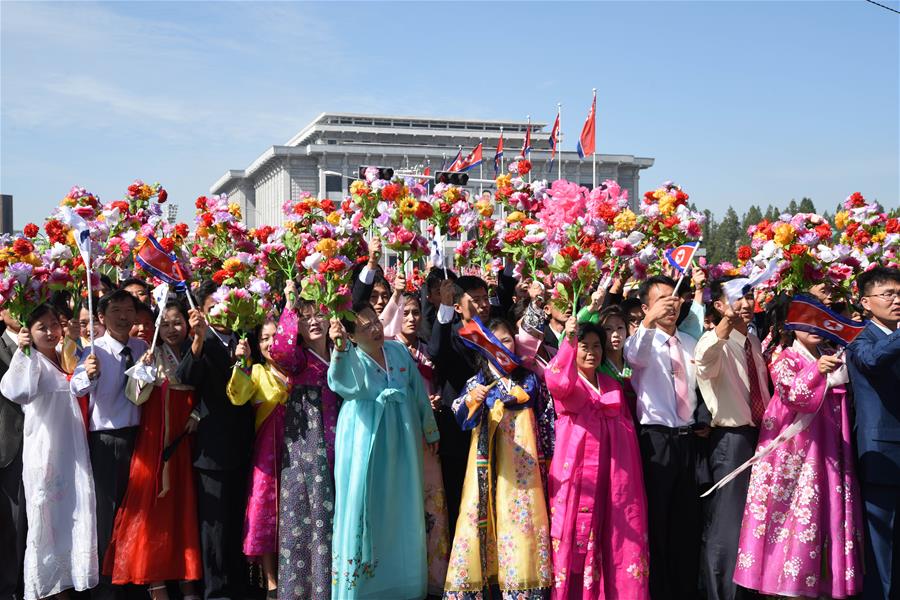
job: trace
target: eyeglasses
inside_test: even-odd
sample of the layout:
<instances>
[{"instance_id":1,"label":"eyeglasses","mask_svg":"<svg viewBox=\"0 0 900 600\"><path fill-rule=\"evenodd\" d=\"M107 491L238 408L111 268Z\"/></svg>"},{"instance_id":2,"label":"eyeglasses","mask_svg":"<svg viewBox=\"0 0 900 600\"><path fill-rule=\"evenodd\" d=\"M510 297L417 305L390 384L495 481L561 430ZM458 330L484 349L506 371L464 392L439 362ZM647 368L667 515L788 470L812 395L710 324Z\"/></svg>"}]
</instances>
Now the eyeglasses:
<instances>
[{"instance_id":1,"label":"eyeglasses","mask_svg":"<svg viewBox=\"0 0 900 600\"><path fill-rule=\"evenodd\" d=\"M884 292L876 294L870 294L864 297L878 297L886 301L890 302L896 299L900 298L900 290L892 290L890 291Z\"/></svg>"}]
</instances>

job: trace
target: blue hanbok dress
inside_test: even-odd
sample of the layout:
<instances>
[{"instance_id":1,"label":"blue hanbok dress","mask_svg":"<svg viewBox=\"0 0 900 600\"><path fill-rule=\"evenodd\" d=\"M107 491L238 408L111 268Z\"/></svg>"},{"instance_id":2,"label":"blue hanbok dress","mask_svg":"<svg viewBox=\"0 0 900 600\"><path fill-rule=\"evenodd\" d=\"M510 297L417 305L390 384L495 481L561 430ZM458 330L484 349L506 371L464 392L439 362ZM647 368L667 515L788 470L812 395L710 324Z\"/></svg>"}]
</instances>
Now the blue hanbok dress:
<instances>
[{"instance_id":1,"label":"blue hanbok dress","mask_svg":"<svg viewBox=\"0 0 900 600\"><path fill-rule=\"evenodd\" d=\"M427 589L427 579L422 438L431 444L440 438L421 376L416 364L402 343L387 340L383 346L386 368L382 368L362 350L352 346L345 352L334 352L328 372L328 386L344 400L338 418L335 442L335 500L332 558L332 599L408 599L425 597Z\"/></svg>"}]
</instances>

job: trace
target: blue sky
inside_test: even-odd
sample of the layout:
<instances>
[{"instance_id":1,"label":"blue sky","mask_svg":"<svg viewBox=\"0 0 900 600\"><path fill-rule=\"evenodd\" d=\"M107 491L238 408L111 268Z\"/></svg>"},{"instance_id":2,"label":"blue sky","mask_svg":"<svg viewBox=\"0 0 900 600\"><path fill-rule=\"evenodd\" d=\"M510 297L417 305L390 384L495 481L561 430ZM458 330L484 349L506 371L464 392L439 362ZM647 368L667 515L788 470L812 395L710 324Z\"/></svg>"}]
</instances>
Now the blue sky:
<instances>
[{"instance_id":1,"label":"blue sky","mask_svg":"<svg viewBox=\"0 0 900 600\"><path fill-rule=\"evenodd\" d=\"M77 3L3 2L0 6L0 191L15 195L15 225L41 220L73 184L83 185L108 201L119 198L133 178L162 182L181 207L180 219L191 220L192 202L229 168L244 168L270 145L282 144L320 112L334 111L487 118L552 120L557 102L563 103L564 148L572 149L590 103L591 87L598 87L598 150L654 157L657 164L642 175L642 190L672 178L701 206L722 215L728 206L780 204L809 195L823 211L857 190L893 208L900 197L900 16L861 0L846 2L356 3L165 2ZM898 0L879 0L899 9Z\"/></svg>"}]
</instances>

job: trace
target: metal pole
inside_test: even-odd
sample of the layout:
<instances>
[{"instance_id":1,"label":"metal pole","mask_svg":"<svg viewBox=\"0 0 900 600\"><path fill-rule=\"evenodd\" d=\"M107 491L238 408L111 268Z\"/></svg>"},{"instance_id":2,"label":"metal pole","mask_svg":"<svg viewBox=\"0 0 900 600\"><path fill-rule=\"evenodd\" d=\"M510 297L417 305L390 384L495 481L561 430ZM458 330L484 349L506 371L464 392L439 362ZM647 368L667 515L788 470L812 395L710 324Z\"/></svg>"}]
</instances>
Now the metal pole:
<instances>
[{"instance_id":1,"label":"metal pole","mask_svg":"<svg viewBox=\"0 0 900 600\"><path fill-rule=\"evenodd\" d=\"M482 148L482 159L479 164L479 176L482 181L483 179L483 156L484 152L483 143L483 138L480 138L480 144ZM483 183L480 183L479 194L483 194Z\"/></svg>"},{"instance_id":2,"label":"metal pole","mask_svg":"<svg viewBox=\"0 0 900 600\"><path fill-rule=\"evenodd\" d=\"M558 156L558 179L562 180L562 165L561 142L560 144L561 136L561 103L558 103L558 115L559 127L555 141L556 145L556 149Z\"/></svg>"},{"instance_id":3,"label":"metal pole","mask_svg":"<svg viewBox=\"0 0 900 600\"><path fill-rule=\"evenodd\" d=\"M597 184L596 177L596 127L596 88L592 88L593 96L593 100L592 107L594 110L592 115L595 120L594 129L594 146L592 156L592 187L596 188Z\"/></svg>"}]
</instances>

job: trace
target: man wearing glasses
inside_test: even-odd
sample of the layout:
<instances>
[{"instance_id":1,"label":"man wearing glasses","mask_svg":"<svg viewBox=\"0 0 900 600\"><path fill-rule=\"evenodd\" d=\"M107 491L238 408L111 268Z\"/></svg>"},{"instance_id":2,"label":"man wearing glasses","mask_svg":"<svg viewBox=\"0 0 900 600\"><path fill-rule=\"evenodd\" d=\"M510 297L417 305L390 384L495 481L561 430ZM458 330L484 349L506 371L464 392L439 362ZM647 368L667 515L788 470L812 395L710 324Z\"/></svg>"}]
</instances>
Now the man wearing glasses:
<instances>
[{"instance_id":1,"label":"man wearing glasses","mask_svg":"<svg viewBox=\"0 0 900 600\"><path fill-rule=\"evenodd\" d=\"M866 600L896 598L900 595L900 484L900 328L900 270L878 266L856 278L862 306L872 316L866 328L848 348L848 366L855 399L857 443L860 484L866 511L866 567L863 596Z\"/></svg>"}]
</instances>

